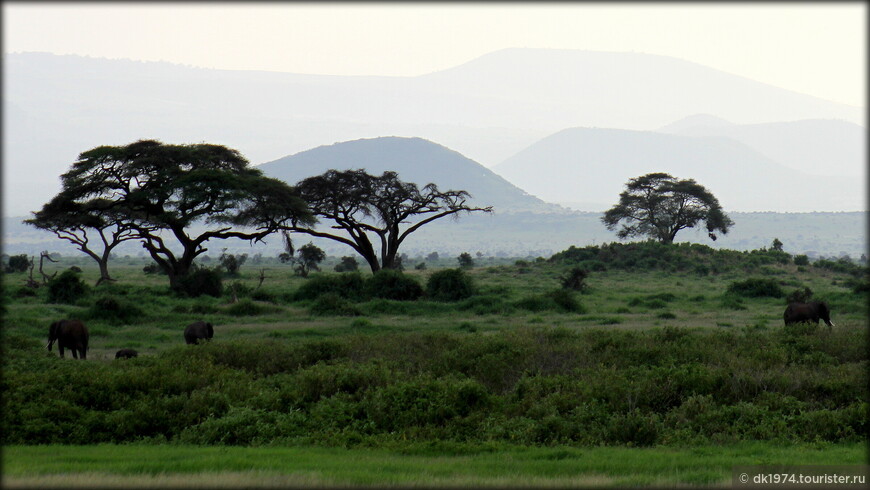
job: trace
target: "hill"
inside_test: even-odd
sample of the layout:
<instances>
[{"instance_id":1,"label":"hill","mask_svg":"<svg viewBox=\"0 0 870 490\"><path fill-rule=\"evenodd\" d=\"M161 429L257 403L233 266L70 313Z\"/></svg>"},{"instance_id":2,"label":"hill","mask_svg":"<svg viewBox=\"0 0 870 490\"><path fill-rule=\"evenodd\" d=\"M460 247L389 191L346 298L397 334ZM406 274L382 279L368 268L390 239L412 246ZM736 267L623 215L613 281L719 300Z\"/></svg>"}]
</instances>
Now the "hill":
<instances>
[{"instance_id":1,"label":"hill","mask_svg":"<svg viewBox=\"0 0 870 490\"><path fill-rule=\"evenodd\" d=\"M420 187L433 182L441 189L467 190L472 196L470 203L479 206L493 206L496 212L565 212L558 206L546 203L530 195L483 166L444 146L419 138L381 137L372 139L362 139L323 146L275 160L258 166L266 175L280 179L292 185L305 178L321 174L328 170L365 169L368 173L379 175L385 171L396 171L403 181L415 183Z\"/></svg>"},{"instance_id":2,"label":"hill","mask_svg":"<svg viewBox=\"0 0 870 490\"><path fill-rule=\"evenodd\" d=\"M727 211L775 211L779 212L856 211L864 209L864 195L863 182L853 178L832 176L812 176L789 168L737 140L720 136L685 136L647 131L589 128L570 128L543 139L494 167L495 171L532 194L548 202L567 203L584 201L589 211L602 211L615 204L628 179L656 171L668 172L679 178L693 178L713 192Z\"/></svg>"},{"instance_id":3,"label":"hill","mask_svg":"<svg viewBox=\"0 0 870 490\"><path fill-rule=\"evenodd\" d=\"M710 116L693 116L661 128L658 132L688 136L715 137L725 137L741 142L775 161L800 172L814 175L860 177L866 176L867 130L856 124L841 120L826 120L816 119L796 121L750 124L735 124Z\"/></svg>"},{"instance_id":4,"label":"hill","mask_svg":"<svg viewBox=\"0 0 870 490\"><path fill-rule=\"evenodd\" d=\"M780 89L674 58L642 54L508 48L450 69L417 77L349 77L203 69L165 63L102 59L37 53L3 54L5 182L3 209L7 215L22 215L37 209L60 189L58 178L81 152L100 145L121 145L147 137L171 143L213 142L237 149L256 164L333 142L390 135L422 138L441 142L489 168L549 134L570 127L612 127L648 131L693 114L707 113L743 124L828 117L863 124L865 111Z\"/></svg>"}]
</instances>

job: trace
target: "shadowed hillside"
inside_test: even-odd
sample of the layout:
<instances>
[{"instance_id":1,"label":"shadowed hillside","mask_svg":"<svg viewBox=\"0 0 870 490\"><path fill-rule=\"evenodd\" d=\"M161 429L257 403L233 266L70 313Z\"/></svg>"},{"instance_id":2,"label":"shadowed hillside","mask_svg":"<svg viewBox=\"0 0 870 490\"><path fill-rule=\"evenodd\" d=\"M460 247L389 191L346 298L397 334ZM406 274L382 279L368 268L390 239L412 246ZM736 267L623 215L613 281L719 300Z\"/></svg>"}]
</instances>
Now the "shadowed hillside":
<instances>
[{"instance_id":1,"label":"shadowed hillside","mask_svg":"<svg viewBox=\"0 0 870 490\"><path fill-rule=\"evenodd\" d=\"M493 206L497 214L523 211L540 212L564 212L560 207L546 203L528 194L481 165L448 148L420 138L383 137L338 143L328 146L323 146L263 164L257 167L269 176L283 180L292 185L305 178L321 174L328 170L365 169L368 173L379 175L385 171L396 171L403 181L415 183L420 187L433 182L442 190L467 190L474 198L470 201L478 206Z\"/></svg>"},{"instance_id":2,"label":"shadowed hillside","mask_svg":"<svg viewBox=\"0 0 870 490\"><path fill-rule=\"evenodd\" d=\"M866 176L867 130L856 124L840 120L813 120L752 124L734 124L709 116L693 116L661 128L658 132L701 137L727 137L745 144L762 154L794 170L808 174L828 176L845 176L862 178Z\"/></svg>"},{"instance_id":3,"label":"shadowed hillside","mask_svg":"<svg viewBox=\"0 0 870 490\"><path fill-rule=\"evenodd\" d=\"M812 176L793 170L766 156L740 141L720 136L683 136L646 131L588 128L573 128L564 130L543 139L493 168L496 172L543 200L556 203L587 202L590 211L602 211L615 204L628 179L652 172L667 172L679 178L692 178L712 191L727 211L774 211L778 212L855 211L864 209L864 181L852 178L831 176Z\"/></svg>"}]
</instances>

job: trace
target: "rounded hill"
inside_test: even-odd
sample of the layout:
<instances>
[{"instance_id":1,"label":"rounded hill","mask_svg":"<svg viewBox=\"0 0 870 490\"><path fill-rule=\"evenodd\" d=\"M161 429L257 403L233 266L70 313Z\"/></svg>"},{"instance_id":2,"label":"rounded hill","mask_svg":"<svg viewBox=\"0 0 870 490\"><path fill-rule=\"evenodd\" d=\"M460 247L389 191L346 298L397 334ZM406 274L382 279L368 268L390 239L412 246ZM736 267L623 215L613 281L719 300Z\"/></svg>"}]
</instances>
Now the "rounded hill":
<instances>
[{"instance_id":1,"label":"rounded hill","mask_svg":"<svg viewBox=\"0 0 870 490\"><path fill-rule=\"evenodd\" d=\"M318 147L257 166L267 175L284 181L292 185L306 178L321 174L328 170L365 169L368 173L379 175L386 171L395 171L403 181L415 183L420 187L433 182L442 190L467 190L472 196L471 203L478 206L493 206L496 212L559 212L564 210L558 206L547 203L527 193L480 164L446 147L421 138L395 137L391 136L342 142Z\"/></svg>"}]
</instances>

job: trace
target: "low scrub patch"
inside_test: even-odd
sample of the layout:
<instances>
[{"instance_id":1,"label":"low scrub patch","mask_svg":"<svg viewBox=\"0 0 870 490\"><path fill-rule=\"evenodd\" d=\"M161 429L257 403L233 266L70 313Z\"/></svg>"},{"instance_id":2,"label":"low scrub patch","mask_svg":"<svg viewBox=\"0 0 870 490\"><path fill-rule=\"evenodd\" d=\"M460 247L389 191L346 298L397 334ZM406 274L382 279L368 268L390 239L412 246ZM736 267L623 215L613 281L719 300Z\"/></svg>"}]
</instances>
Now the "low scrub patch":
<instances>
[{"instance_id":1,"label":"low scrub patch","mask_svg":"<svg viewBox=\"0 0 870 490\"><path fill-rule=\"evenodd\" d=\"M763 278L750 278L745 280L732 282L727 288L727 292L742 297L764 297L783 298L785 294L777 281L773 279Z\"/></svg>"}]
</instances>

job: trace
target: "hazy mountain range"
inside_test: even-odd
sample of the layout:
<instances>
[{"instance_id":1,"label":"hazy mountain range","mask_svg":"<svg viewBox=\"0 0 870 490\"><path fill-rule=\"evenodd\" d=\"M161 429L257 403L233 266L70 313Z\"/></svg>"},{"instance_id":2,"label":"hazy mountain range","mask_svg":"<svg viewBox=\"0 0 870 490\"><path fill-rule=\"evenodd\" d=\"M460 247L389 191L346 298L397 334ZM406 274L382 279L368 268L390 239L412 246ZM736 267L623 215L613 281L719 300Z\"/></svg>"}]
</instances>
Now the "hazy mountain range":
<instances>
[{"instance_id":1,"label":"hazy mountain range","mask_svg":"<svg viewBox=\"0 0 870 490\"><path fill-rule=\"evenodd\" d=\"M864 110L781 89L671 57L643 54L507 48L450 69L415 77L350 77L204 69L172 64L32 53L4 55L4 215L25 215L45 202L59 190L58 178L82 151L104 144L119 145L147 137L175 143L213 142L236 148L256 164L337 142L384 136L420 137L448 147L488 168L497 165L546 137L568 128L610 128L648 132L695 114L710 114L742 126L809 119L832 119L863 125ZM502 175L525 191L524 183ZM582 195L570 201L587 200Z\"/></svg>"},{"instance_id":2,"label":"hazy mountain range","mask_svg":"<svg viewBox=\"0 0 870 490\"><path fill-rule=\"evenodd\" d=\"M549 202L555 202L590 211L603 211L616 203L625 184L630 178L657 171L667 172L678 178L693 178L713 192L725 209L735 211L759 211L800 212L845 210L854 211L865 209L863 178L858 178L861 170L854 159L839 164L839 168L851 170L852 176L826 176L812 175L789 167L761 153L739 139L716 135L698 136L612 129L571 128L546 137L494 167L493 170L530 193ZM747 131L748 139L757 135Z\"/></svg>"},{"instance_id":3,"label":"hazy mountain range","mask_svg":"<svg viewBox=\"0 0 870 490\"><path fill-rule=\"evenodd\" d=\"M556 205L550 204L528 194L485 167L448 148L420 138L383 137L344 142L305 151L257 166L267 175L294 184L305 178L321 174L330 169L364 169L370 174L379 175L386 171L396 171L402 181L416 183L420 188L429 183L434 183L442 190L467 190L473 195L468 204L479 207L492 206L499 212L563 213L567 211Z\"/></svg>"}]
</instances>

